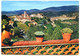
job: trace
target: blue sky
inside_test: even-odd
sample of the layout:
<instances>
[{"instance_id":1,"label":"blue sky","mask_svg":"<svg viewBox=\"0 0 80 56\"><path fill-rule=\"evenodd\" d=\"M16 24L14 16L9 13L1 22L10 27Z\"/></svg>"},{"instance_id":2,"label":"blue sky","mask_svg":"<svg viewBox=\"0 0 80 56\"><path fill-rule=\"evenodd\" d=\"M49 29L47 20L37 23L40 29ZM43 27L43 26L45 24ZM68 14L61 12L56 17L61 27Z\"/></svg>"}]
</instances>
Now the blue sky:
<instances>
[{"instance_id":1,"label":"blue sky","mask_svg":"<svg viewBox=\"0 0 80 56\"><path fill-rule=\"evenodd\" d=\"M79 2L77 1L2 1L2 5L1 3L2 7L1 10L4 11L11 11L20 10L24 10L37 9L41 10L42 9L50 7L57 7L62 6L75 5L79 5Z\"/></svg>"}]
</instances>

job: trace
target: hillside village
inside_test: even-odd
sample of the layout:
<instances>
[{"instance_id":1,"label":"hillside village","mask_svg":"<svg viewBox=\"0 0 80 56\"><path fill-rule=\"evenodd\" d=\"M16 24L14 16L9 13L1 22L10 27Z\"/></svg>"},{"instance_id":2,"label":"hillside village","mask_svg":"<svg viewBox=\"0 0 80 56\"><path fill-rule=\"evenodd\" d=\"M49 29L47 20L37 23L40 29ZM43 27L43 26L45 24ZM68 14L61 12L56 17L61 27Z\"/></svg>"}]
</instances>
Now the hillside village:
<instances>
[{"instance_id":1,"label":"hillside village","mask_svg":"<svg viewBox=\"0 0 80 56\"><path fill-rule=\"evenodd\" d=\"M28 12L24 11L24 14L12 16L9 16L9 18L13 18L14 20L14 21L18 21L23 23L27 22L31 22L27 24L29 25L28 26L32 25L30 24L35 25L40 25L36 22L35 21L34 19L30 19L35 17L41 19L41 18L45 19L43 18L47 16L45 16L41 13L33 14L30 15L26 13ZM54 28L56 26L54 22L56 20L61 20L61 21L65 20L76 19L76 16L69 17L65 15L61 15L63 16L60 16L49 18L52 23L51 24ZM11 21L10 19L9 24L13 25L13 21ZM62 22L65 23L67 22ZM44 27L45 27L45 26L44 25Z\"/></svg>"},{"instance_id":2,"label":"hillside village","mask_svg":"<svg viewBox=\"0 0 80 56\"><path fill-rule=\"evenodd\" d=\"M34 14L28 15L26 11L24 11L24 14L12 16L8 17L10 18L14 18L14 21L18 21L24 23L27 21L30 22L32 22L34 25L38 23L33 20L31 20L31 17L43 18L44 16L42 14L38 13L39 14ZM11 23L11 22L10 21L10 23Z\"/></svg>"},{"instance_id":3,"label":"hillside village","mask_svg":"<svg viewBox=\"0 0 80 56\"><path fill-rule=\"evenodd\" d=\"M60 16L51 18L50 19L51 21L58 20L65 20L76 19L76 16L69 17L65 15Z\"/></svg>"}]
</instances>

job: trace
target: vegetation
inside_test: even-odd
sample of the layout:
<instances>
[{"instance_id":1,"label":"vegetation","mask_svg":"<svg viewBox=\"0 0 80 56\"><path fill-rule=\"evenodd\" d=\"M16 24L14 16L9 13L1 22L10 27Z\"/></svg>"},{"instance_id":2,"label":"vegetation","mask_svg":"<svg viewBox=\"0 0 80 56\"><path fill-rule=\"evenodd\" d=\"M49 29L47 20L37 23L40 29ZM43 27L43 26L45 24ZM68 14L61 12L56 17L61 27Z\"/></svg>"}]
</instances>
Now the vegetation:
<instances>
[{"instance_id":1,"label":"vegetation","mask_svg":"<svg viewBox=\"0 0 80 56\"><path fill-rule=\"evenodd\" d=\"M66 33L72 33L74 31L69 28L65 28L61 30L61 32Z\"/></svg>"},{"instance_id":2,"label":"vegetation","mask_svg":"<svg viewBox=\"0 0 80 56\"><path fill-rule=\"evenodd\" d=\"M53 26L50 24L46 24L44 25L48 28L46 29L53 29Z\"/></svg>"},{"instance_id":3,"label":"vegetation","mask_svg":"<svg viewBox=\"0 0 80 56\"><path fill-rule=\"evenodd\" d=\"M39 13L43 13L44 16L50 17L54 16L52 17L60 16L64 14L70 17L76 15L78 16L79 14L79 12L75 11L77 12L71 11L61 11L57 12L41 12ZM73 15L73 13L74 13L74 14Z\"/></svg>"},{"instance_id":4,"label":"vegetation","mask_svg":"<svg viewBox=\"0 0 80 56\"><path fill-rule=\"evenodd\" d=\"M5 38L3 41L4 44L8 45L10 42L8 38Z\"/></svg>"},{"instance_id":5,"label":"vegetation","mask_svg":"<svg viewBox=\"0 0 80 56\"><path fill-rule=\"evenodd\" d=\"M29 27L27 25L20 22L17 22L17 27L21 29L26 33L28 31Z\"/></svg>"},{"instance_id":6,"label":"vegetation","mask_svg":"<svg viewBox=\"0 0 80 56\"><path fill-rule=\"evenodd\" d=\"M72 36L71 39L74 39L79 38L79 27L79 21L76 21L77 22L78 22L77 24L72 24L72 25L60 23L62 22L59 20L54 22L56 23L54 24L58 25L63 28L69 28L73 30ZM76 20L70 20L70 21L74 21ZM69 21L69 20L65 20L65 21ZM79 18L78 17L78 19L79 19Z\"/></svg>"},{"instance_id":7,"label":"vegetation","mask_svg":"<svg viewBox=\"0 0 80 56\"><path fill-rule=\"evenodd\" d=\"M61 27L60 26L56 26L53 32L52 38L53 37L52 39L62 39L62 35L60 31L61 29Z\"/></svg>"},{"instance_id":8,"label":"vegetation","mask_svg":"<svg viewBox=\"0 0 80 56\"><path fill-rule=\"evenodd\" d=\"M42 26L31 26L27 32L28 33L26 33L28 38L30 38L27 40L35 40L35 34L33 34L37 31L43 31L44 33L45 28Z\"/></svg>"},{"instance_id":9,"label":"vegetation","mask_svg":"<svg viewBox=\"0 0 80 56\"><path fill-rule=\"evenodd\" d=\"M31 19L38 23L39 24L46 24L50 22L50 19L46 17L42 18L32 17Z\"/></svg>"},{"instance_id":10,"label":"vegetation","mask_svg":"<svg viewBox=\"0 0 80 56\"><path fill-rule=\"evenodd\" d=\"M15 27L13 28L14 36L16 36L20 35L20 29L17 27Z\"/></svg>"},{"instance_id":11,"label":"vegetation","mask_svg":"<svg viewBox=\"0 0 80 56\"><path fill-rule=\"evenodd\" d=\"M28 23L31 23L27 21L25 23L28 27Z\"/></svg>"},{"instance_id":12,"label":"vegetation","mask_svg":"<svg viewBox=\"0 0 80 56\"><path fill-rule=\"evenodd\" d=\"M9 22L10 18L9 19L6 15L2 15L2 22L1 20L2 32L3 30L10 31L11 27L12 28L10 24L9 26Z\"/></svg>"},{"instance_id":13,"label":"vegetation","mask_svg":"<svg viewBox=\"0 0 80 56\"><path fill-rule=\"evenodd\" d=\"M45 34L41 31L38 31L33 34L37 35L43 35Z\"/></svg>"}]
</instances>

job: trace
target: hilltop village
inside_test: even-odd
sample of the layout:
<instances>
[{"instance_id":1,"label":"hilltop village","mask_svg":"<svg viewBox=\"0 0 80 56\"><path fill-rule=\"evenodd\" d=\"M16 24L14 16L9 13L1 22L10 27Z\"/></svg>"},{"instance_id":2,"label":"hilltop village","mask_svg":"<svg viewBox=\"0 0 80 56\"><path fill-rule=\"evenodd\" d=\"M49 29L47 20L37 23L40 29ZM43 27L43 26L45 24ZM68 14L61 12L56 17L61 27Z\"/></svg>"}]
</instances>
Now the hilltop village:
<instances>
[{"instance_id":1,"label":"hilltop village","mask_svg":"<svg viewBox=\"0 0 80 56\"><path fill-rule=\"evenodd\" d=\"M26 13L28 12L24 11L24 14L19 15L11 16L8 18L13 18L14 21L18 21L23 23L27 22L31 22L27 25L33 24L34 25L38 25L36 24L38 23L33 20L31 20L31 17L42 18L43 18L45 17L41 14L40 13L36 14L32 14L30 15ZM12 24L14 23L12 22L11 20L9 24L13 23Z\"/></svg>"},{"instance_id":2,"label":"hilltop village","mask_svg":"<svg viewBox=\"0 0 80 56\"><path fill-rule=\"evenodd\" d=\"M8 17L10 18L14 18L14 21L18 21L23 23L27 22L31 22L28 24L30 27L30 24L37 25L39 23L37 22L33 19L30 19L34 17L38 18L42 18L47 17L40 13L34 14L32 14L30 15L26 13L28 12L24 11L24 14L12 16ZM61 21L65 20L76 19L76 16L69 17L65 15L63 15L61 16L53 17L49 18L52 23L50 23L54 26L56 25L54 24L53 24L55 20L63 20ZM12 24L14 23L12 22L11 20L9 24L13 23Z\"/></svg>"}]
</instances>

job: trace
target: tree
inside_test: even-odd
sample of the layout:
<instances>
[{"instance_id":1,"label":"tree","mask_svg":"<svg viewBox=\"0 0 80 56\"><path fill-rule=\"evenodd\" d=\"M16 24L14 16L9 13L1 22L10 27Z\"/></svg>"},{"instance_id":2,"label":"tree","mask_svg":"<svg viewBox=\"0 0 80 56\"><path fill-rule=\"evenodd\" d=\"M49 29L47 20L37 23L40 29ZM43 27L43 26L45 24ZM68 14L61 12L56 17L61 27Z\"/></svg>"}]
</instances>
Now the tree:
<instances>
[{"instance_id":1,"label":"tree","mask_svg":"<svg viewBox=\"0 0 80 56\"><path fill-rule=\"evenodd\" d=\"M13 26L16 27L17 27L17 21L14 21L14 22Z\"/></svg>"},{"instance_id":2,"label":"tree","mask_svg":"<svg viewBox=\"0 0 80 56\"><path fill-rule=\"evenodd\" d=\"M78 39L79 37L79 24L77 24L73 25L75 24L71 25L71 27L70 27L73 31L71 38L72 39Z\"/></svg>"},{"instance_id":3,"label":"tree","mask_svg":"<svg viewBox=\"0 0 80 56\"><path fill-rule=\"evenodd\" d=\"M44 40L54 40L52 37L53 33L53 29L47 29L43 32L45 33Z\"/></svg>"},{"instance_id":4,"label":"tree","mask_svg":"<svg viewBox=\"0 0 80 56\"><path fill-rule=\"evenodd\" d=\"M18 27L14 27L13 30L15 36L18 35L16 36L20 35L20 31Z\"/></svg>"},{"instance_id":5,"label":"tree","mask_svg":"<svg viewBox=\"0 0 80 56\"><path fill-rule=\"evenodd\" d=\"M17 22L17 27L18 27L24 31L25 34L29 29L29 27L27 25L20 22Z\"/></svg>"},{"instance_id":6,"label":"tree","mask_svg":"<svg viewBox=\"0 0 80 56\"><path fill-rule=\"evenodd\" d=\"M25 23L28 27L28 23L31 23L27 21Z\"/></svg>"},{"instance_id":7,"label":"tree","mask_svg":"<svg viewBox=\"0 0 80 56\"><path fill-rule=\"evenodd\" d=\"M48 20L44 19L42 20L43 24L46 24L48 22L46 21Z\"/></svg>"},{"instance_id":8,"label":"tree","mask_svg":"<svg viewBox=\"0 0 80 56\"><path fill-rule=\"evenodd\" d=\"M5 19L2 20L2 25L8 25L9 22Z\"/></svg>"},{"instance_id":9,"label":"tree","mask_svg":"<svg viewBox=\"0 0 80 56\"><path fill-rule=\"evenodd\" d=\"M11 20L14 21L13 17Z\"/></svg>"},{"instance_id":10,"label":"tree","mask_svg":"<svg viewBox=\"0 0 80 56\"><path fill-rule=\"evenodd\" d=\"M62 39L62 35L60 30L63 29L58 25L57 25L53 32L53 33L52 37L54 37L50 39Z\"/></svg>"},{"instance_id":11,"label":"tree","mask_svg":"<svg viewBox=\"0 0 80 56\"><path fill-rule=\"evenodd\" d=\"M11 27L12 28L9 24L9 20L10 20L6 15L2 15L2 23L1 21L2 31L4 31L2 30L10 31Z\"/></svg>"},{"instance_id":12,"label":"tree","mask_svg":"<svg viewBox=\"0 0 80 56\"><path fill-rule=\"evenodd\" d=\"M46 29L53 29L53 26L50 24L48 24L44 25L48 28Z\"/></svg>"},{"instance_id":13,"label":"tree","mask_svg":"<svg viewBox=\"0 0 80 56\"><path fill-rule=\"evenodd\" d=\"M3 15L2 16L2 20L5 19L8 21L11 19L7 17L9 16Z\"/></svg>"}]
</instances>

